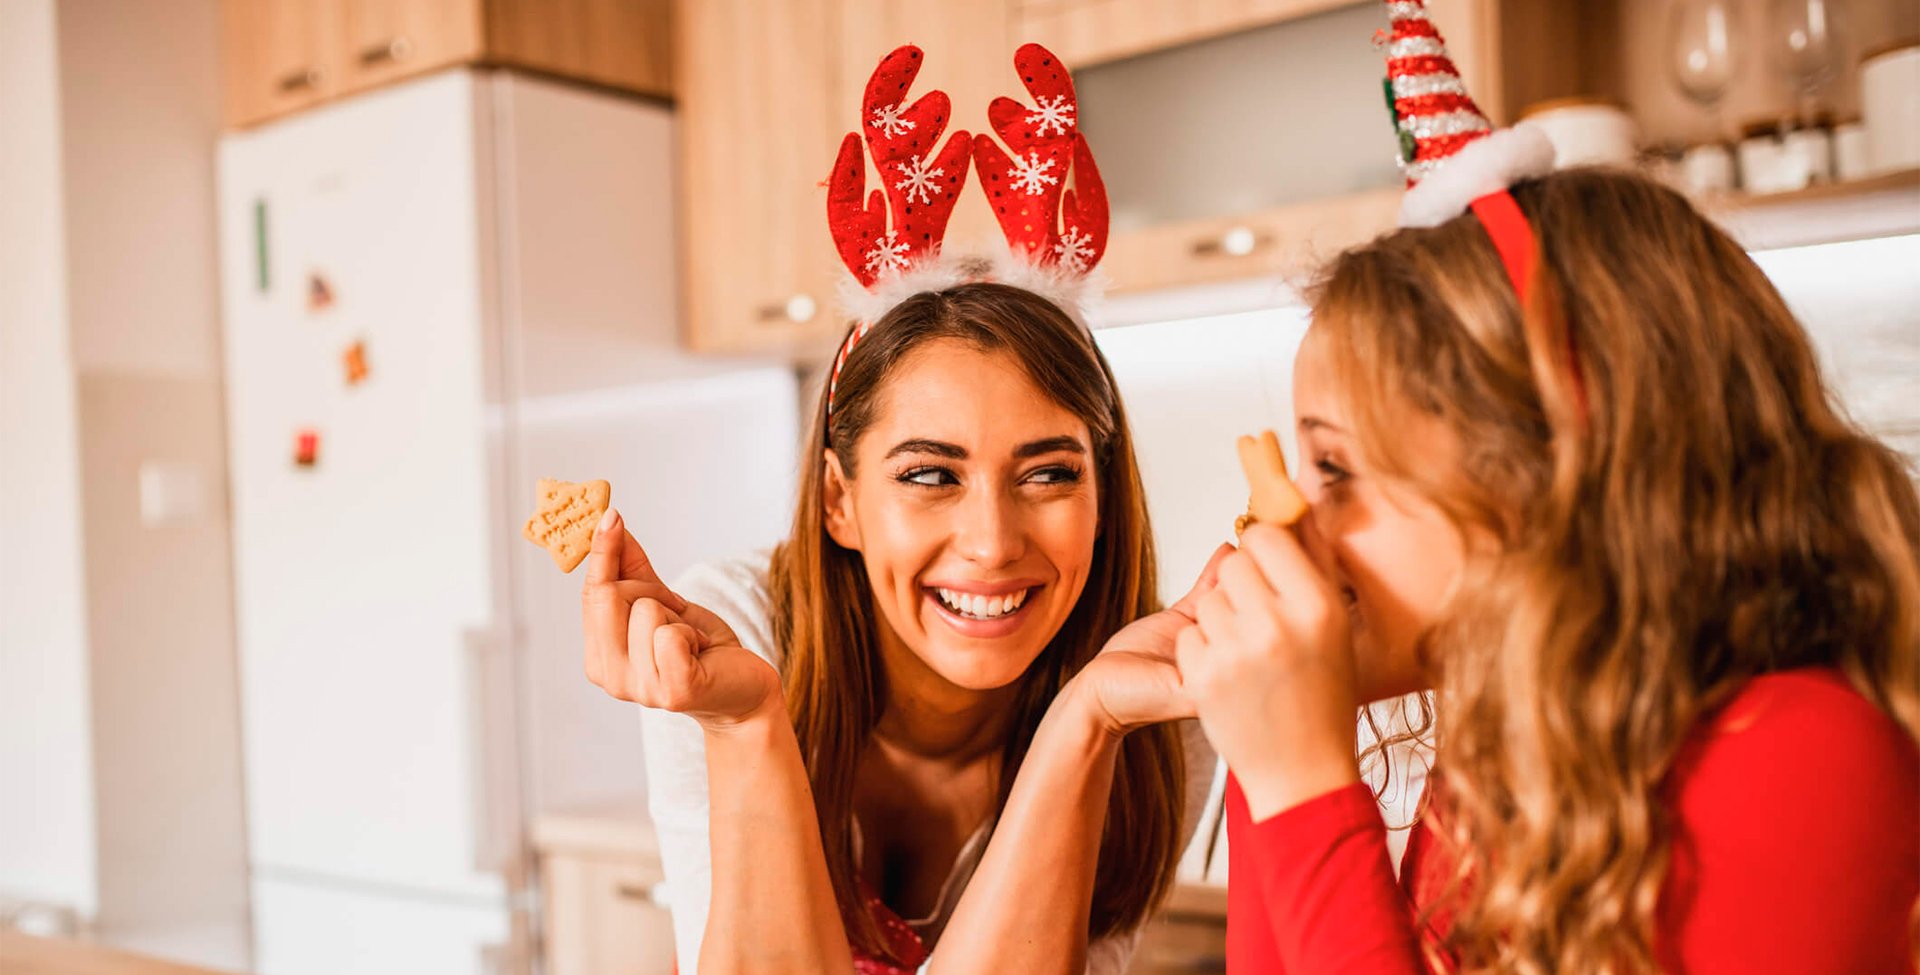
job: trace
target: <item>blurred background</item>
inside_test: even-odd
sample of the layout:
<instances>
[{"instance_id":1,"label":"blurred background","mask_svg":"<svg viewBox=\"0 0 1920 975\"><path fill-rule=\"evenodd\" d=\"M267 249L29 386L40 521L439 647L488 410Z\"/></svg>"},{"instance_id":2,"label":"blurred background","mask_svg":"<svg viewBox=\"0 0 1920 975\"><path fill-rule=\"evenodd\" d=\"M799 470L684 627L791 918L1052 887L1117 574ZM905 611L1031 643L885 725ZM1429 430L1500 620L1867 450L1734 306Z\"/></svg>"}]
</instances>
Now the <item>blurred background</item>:
<instances>
[{"instance_id":1,"label":"blurred background","mask_svg":"<svg viewBox=\"0 0 1920 975\"><path fill-rule=\"evenodd\" d=\"M877 59L906 41L929 52L917 90L947 89L959 128L981 132L992 96L1023 96L1010 55L1025 40L1045 43L1075 71L1082 120L1112 195L1111 297L1095 321L1134 417L1169 597L1181 590L1245 504L1230 438L1265 425L1287 430L1291 352L1307 324L1296 287L1320 259L1391 227L1399 196L1394 137L1381 103L1380 3L1278 0L0 0L0 970L19 972L216 970L274 975L666 973L672 960L635 715L580 676L577 583L518 537L536 478L602 479L664 573L779 539L789 518L796 460L823 366L843 334L821 184ZM1548 130L1563 160L1640 167L1691 192L1747 245L1803 318L1852 414L1913 457L1920 449L1920 8L1907 0L1431 0L1470 88L1498 123L1526 118ZM1219 971L1225 879L1195 848L1135 964L1138 973ZM993 240L988 210L972 198L957 208L949 248Z\"/></svg>"}]
</instances>

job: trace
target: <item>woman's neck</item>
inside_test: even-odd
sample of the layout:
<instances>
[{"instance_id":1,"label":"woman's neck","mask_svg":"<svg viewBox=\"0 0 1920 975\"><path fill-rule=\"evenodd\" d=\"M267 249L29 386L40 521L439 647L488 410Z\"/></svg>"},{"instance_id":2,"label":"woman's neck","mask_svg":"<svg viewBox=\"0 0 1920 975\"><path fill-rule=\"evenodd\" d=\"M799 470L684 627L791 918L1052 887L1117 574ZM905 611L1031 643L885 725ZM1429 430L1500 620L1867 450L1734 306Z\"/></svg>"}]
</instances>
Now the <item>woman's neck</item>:
<instances>
[{"instance_id":1,"label":"woman's neck","mask_svg":"<svg viewBox=\"0 0 1920 975\"><path fill-rule=\"evenodd\" d=\"M1013 703L1019 684L986 690L975 690L955 685L932 670L892 633L885 633L880 642L889 696L874 734L886 746L918 758L963 765L1000 751L1011 728Z\"/></svg>"}]
</instances>

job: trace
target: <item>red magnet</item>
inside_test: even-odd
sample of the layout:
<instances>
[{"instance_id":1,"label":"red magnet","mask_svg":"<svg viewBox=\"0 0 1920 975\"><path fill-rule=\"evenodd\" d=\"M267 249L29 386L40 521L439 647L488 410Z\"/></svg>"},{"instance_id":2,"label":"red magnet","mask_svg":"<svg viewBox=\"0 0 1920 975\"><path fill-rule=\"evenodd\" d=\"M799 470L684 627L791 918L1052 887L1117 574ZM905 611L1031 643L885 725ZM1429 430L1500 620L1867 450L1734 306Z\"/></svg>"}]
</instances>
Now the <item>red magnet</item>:
<instances>
[{"instance_id":1,"label":"red magnet","mask_svg":"<svg viewBox=\"0 0 1920 975\"><path fill-rule=\"evenodd\" d=\"M296 433L295 442L294 461L297 466L304 468L310 468L316 465L319 439L318 432L310 429L303 429Z\"/></svg>"},{"instance_id":2,"label":"red magnet","mask_svg":"<svg viewBox=\"0 0 1920 975\"><path fill-rule=\"evenodd\" d=\"M309 276L307 303L309 312L319 312L331 307L334 302L333 289L327 280L318 272L312 272Z\"/></svg>"}]
</instances>

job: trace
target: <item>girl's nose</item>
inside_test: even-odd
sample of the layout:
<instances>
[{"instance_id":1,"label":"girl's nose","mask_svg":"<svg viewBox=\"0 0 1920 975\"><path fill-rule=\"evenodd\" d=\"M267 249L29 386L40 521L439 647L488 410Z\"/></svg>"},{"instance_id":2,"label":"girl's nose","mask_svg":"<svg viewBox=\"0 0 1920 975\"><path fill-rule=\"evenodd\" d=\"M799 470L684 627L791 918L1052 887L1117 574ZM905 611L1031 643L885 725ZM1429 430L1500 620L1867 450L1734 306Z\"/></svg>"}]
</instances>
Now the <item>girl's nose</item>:
<instances>
[{"instance_id":1,"label":"girl's nose","mask_svg":"<svg viewBox=\"0 0 1920 975\"><path fill-rule=\"evenodd\" d=\"M995 567L1013 563L1024 554L1024 533L1016 506L998 492L978 492L958 509L959 524L955 526L956 547L962 556L980 566Z\"/></svg>"}]
</instances>

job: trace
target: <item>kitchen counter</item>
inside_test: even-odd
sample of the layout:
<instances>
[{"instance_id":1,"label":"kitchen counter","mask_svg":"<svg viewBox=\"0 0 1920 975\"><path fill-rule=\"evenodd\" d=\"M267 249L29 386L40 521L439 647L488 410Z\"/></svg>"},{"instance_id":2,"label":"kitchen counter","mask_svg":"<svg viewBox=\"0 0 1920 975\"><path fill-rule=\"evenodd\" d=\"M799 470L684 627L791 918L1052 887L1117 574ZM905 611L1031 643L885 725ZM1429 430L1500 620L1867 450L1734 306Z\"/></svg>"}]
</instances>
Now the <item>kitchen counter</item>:
<instances>
[{"instance_id":1,"label":"kitchen counter","mask_svg":"<svg viewBox=\"0 0 1920 975\"><path fill-rule=\"evenodd\" d=\"M97 945L65 939L36 937L8 931L0 931L0 971L8 975L226 975L230 974L117 951Z\"/></svg>"}]
</instances>

